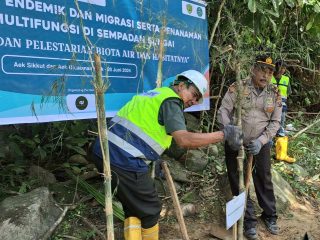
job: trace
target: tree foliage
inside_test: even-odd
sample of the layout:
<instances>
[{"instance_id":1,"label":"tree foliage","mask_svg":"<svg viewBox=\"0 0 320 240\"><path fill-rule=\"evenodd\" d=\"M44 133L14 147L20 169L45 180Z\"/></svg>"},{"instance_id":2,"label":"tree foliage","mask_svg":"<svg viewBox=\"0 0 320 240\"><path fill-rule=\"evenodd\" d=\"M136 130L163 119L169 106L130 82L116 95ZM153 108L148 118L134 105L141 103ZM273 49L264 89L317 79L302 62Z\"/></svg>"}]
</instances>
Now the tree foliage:
<instances>
[{"instance_id":1,"label":"tree foliage","mask_svg":"<svg viewBox=\"0 0 320 240\"><path fill-rule=\"evenodd\" d=\"M213 43L210 47L211 63L213 76L212 83L215 92L215 87L219 86L222 77L234 78L234 67L235 62L240 61L242 67L243 75L247 75L254 55L264 52L270 52L274 59L283 59L287 61L289 66L288 68L292 82L294 92L291 99L296 103L297 107L304 107L313 103L317 103L320 90L320 73L319 69L320 65L320 2L316 0L245 0L243 1L227 1L222 11L222 17L214 38ZM208 9L209 31L216 20L217 10L221 1L208 1Z\"/></svg>"}]
</instances>

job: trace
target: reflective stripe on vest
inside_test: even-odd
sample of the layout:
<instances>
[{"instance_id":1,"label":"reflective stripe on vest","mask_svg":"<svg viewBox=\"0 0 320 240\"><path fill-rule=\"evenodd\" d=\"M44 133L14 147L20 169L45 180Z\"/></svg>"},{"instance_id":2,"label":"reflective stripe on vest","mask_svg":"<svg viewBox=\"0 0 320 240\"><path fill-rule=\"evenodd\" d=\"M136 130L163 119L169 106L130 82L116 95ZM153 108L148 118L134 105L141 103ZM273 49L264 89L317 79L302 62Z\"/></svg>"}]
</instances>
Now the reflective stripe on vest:
<instances>
[{"instance_id":1,"label":"reflective stripe on vest","mask_svg":"<svg viewBox=\"0 0 320 240\"><path fill-rule=\"evenodd\" d=\"M281 97L286 99L287 97L288 88L289 84L289 77L282 75L281 79L279 80L279 84L273 75L272 79L272 83L278 86L278 87Z\"/></svg>"},{"instance_id":2,"label":"reflective stripe on vest","mask_svg":"<svg viewBox=\"0 0 320 240\"><path fill-rule=\"evenodd\" d=\"M121 146L121 149L125 150L127 152L134 157L145 159L146 159L145 155L139 150L132 145L127 142L123 139L119 137L113 133L109 131L108 132L108 140L118 146ZM145 160L144 160L148 165L151 161Z\"/></svg>"},{"instance_id":3,"label":"reflective stripe on vest","mask_svg":"<svg viewBox=\"0 0 320 240\"><path fill-rule=\"evenodd\" d=\"M137 95L122 108L120 110L117 114L120 117L132 123L133 125L128 126L128 130L136 132L135 129L145 134L154 140L150 143L154 149L158 145L160 145L163 151L171 145L172 137L166 133L165 127L158 122L159 111L163 101L169 98L174 98L181 99L171 88L166 87L162 87L147 92L140 95ZM133 129L129 128L132 126L136 127ZM155 142L157 145L154 145Z\"/></svg>"},{"instance_id":4,"label":"reflective stripe on vest","mask_svg":"<svg viewBox=\"0 0 320 240\"><path fill-rule=\"evenodd\" d=\"M141 139L145 142L159 155L161 155L164 151L165 149L162 148L161 145L154 141L153 139L143 132L135 125L126 119L123 118L116 115L116 116L112 118L112 120L113 122L122 126L129 130L135 134ZM136 155L129 152L132 156L136 156ZM124 146L123 149L128 152L126 148ZM119 138L123 141L125 141L126 140ZM123 145L119 145L117 146L121 146ZM142 154L143 156L145 155L143 154Z\"/></svg>"}]
</instances>

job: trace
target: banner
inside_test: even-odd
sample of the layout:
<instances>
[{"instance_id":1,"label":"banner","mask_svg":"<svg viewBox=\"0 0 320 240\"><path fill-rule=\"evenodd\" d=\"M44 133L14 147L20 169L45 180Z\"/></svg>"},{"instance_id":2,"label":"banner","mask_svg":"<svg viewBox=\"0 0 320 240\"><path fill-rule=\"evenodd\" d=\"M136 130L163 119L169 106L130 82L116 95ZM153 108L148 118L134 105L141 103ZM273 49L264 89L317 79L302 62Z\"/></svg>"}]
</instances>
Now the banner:
<instances>
[{"instance_id":1,"label":"banner","mask_svg":"<svg viewBox=\"0 0 320 240\"><path fill-rule=\"evenodd\" d=\"M92 58L95 51L100 55L102 60L103 76L108 82L109 86L105 95L106 113L108 117L112 116L134 95L155 88L157 75L161 29L164 29L163 81L185 70L194 69L203 73L208 77L208 50L207 21L205 11L206 4L202 1L196 0L180 1L152 0L3 0L0 3L0 98L0 125L17 123L45 122L62 120L96 118L94 91L92 84L94 73ZM189 111L209 109L209 99L207 93L204 104L192 107Z\"/></svg>"}]
</instances>

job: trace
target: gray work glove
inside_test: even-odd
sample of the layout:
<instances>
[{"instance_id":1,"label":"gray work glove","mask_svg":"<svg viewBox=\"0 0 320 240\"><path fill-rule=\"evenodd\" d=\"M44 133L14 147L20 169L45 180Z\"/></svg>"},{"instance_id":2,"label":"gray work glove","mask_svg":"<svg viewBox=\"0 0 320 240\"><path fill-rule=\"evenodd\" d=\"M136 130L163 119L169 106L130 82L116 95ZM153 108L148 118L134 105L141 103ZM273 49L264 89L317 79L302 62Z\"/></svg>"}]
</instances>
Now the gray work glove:
<instances>
[{"instance_id":1,"label":"gray work glove","mask_svg":"<svg viewBox=\"0 0 320 240\"><path fill-rule=\"evenodd\" d=\"M242 144L243 133L240 127L232 125L226 125L223 130L225 142L226 140L228 144L232 150L237 151L239 150Z\"/></svg>"},{"instance_id":2,"label":"gray work glove","mask_svg":"<svg viewBox=\"0 0 320 240\"><path fill-rule=\"evenodd\" d=\"M253 155L257 155L260 151L262 146L262 143L257 139L251 141L250 142L247 147L248 152Z\"/></svg>"}]
</instances>

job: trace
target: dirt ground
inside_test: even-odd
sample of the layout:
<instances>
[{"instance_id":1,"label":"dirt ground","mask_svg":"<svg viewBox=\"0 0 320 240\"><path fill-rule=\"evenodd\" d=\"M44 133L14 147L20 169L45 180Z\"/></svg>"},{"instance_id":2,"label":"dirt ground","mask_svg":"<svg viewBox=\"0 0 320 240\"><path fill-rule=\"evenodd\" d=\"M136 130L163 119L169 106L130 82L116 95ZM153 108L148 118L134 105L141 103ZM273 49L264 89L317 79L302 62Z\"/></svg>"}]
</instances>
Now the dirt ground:
<instances>
[{"instance_id":1,"label":"dirt ground","mask_svg":"<svg viewBox=\"0 0 320 240\"><path fill-rule=\"evenodd\" d=\"M301 240L307 231L310 240L320 240L320 204L312 198L305 196L296 196L298 200L296 204L283 212L278 212L278 224L280 228L280 234L275 236L269 233L266 229L262 221L258 218L257 231L258 229L259 240ZM198 199L191 203L197 208L194 214L185 217L186 226L190 240L214 240L218 239L211 234L213 226L219 226L225 233L225 216L224 211L226 200L225 202L223 191L227 189L224 181L221 181L220 189L217 184L210 183L210 190L214 189L218 192L212 191L205 191L203 187L197 193ZM77 209L69 213L64 222L59 227L52 240L72 239L86 239L95 240L102 239L96 234L94 234L92 226L88 226L78 215L81 215L90 222L103 234L105 230L105 216L103 207L91 197L87 200L82 209ZM162 198L163 206L160 221L160 240L182 240L181 232L174 213L173 204L171 198L167 196ZM115 218L115 240L123 240L123 223ZM232 240L232 232L229 237L220 239L228 240ZM205 185L209 184L206 181ZM89 236L89 233L94 235ZM179 196L180 200L183 198ZM182 206L187 203L183 203Z\"/></svg>"},{"instance_id":2,"label":"dirt ground","mask_svg":"<svg viewBox=\"0 0 320 240\"><path fill-rule=\"evenodd\" d=\"M278 224L280 228L280 235L273 235L268 232L264 226L263 222L259 219L257 227L259 238L261 240L301 240L307 231L310 240L320 240L320 213L318 207L320 206L312 206L307 202L301 204L301 203L293 207L284 214L279 214ZM212 226L215 221L214 216L211 223L209 220L203 221L197 217L185 217L188 234L191 240L210 240L219 239L210 234ZM160 240L177 240L182 239L178 223L173 223L162 221L160 224ZM232 232L230 237L224 239L232 239ZM223 225L215 223L217 225Z\"/></svg>"}]
</instances>

